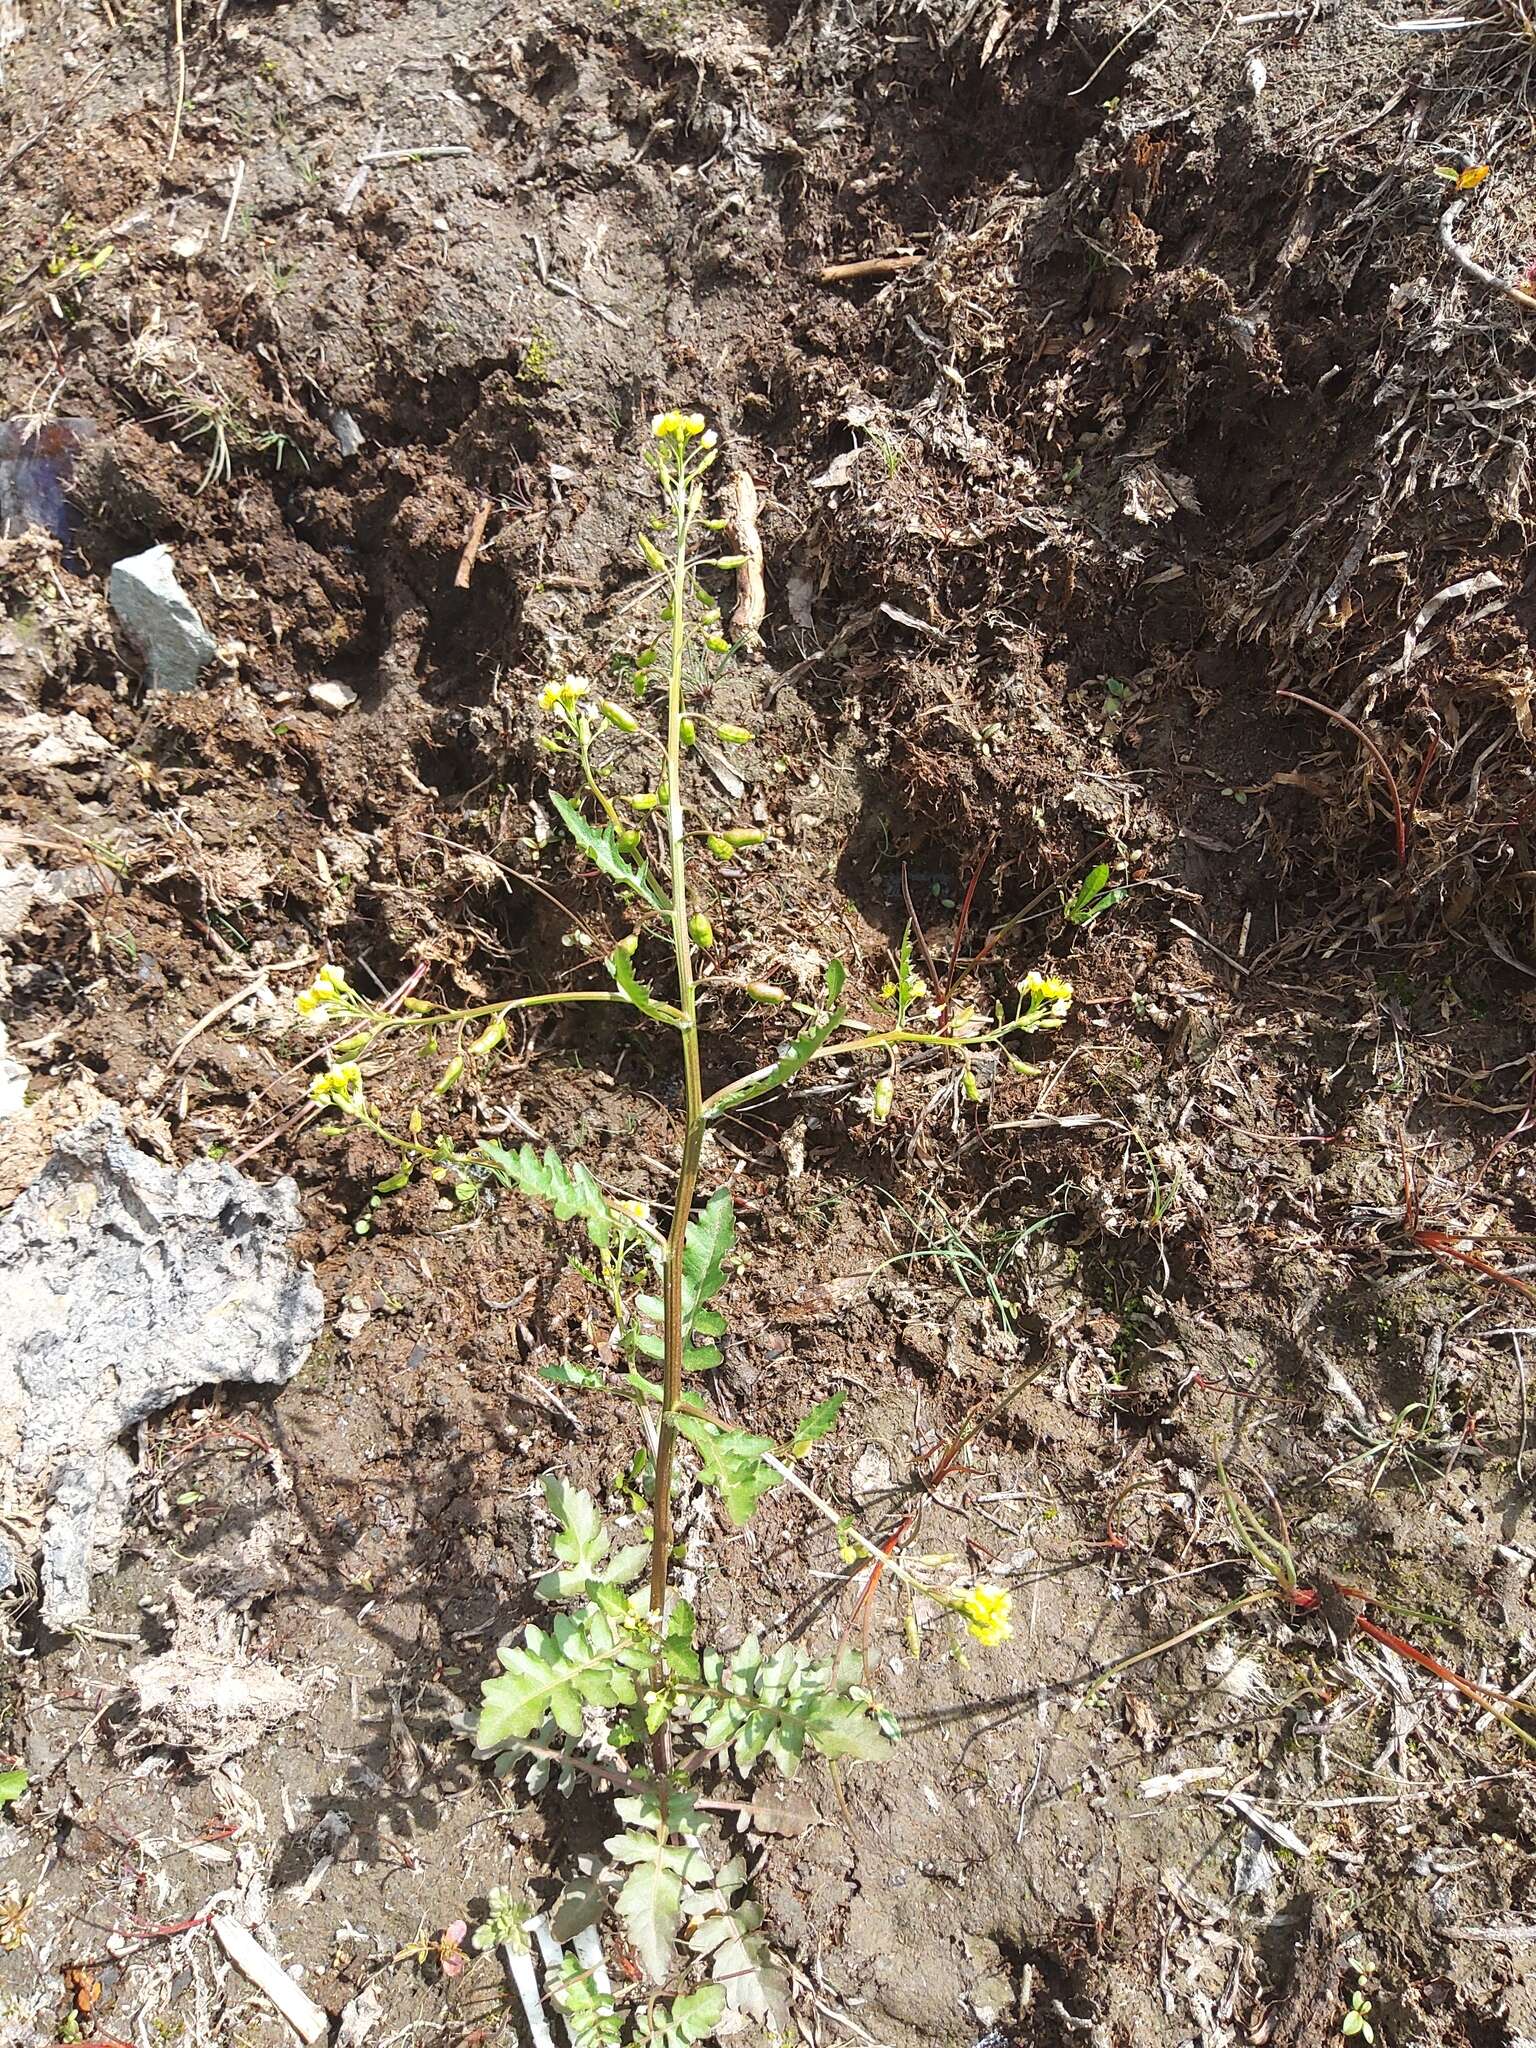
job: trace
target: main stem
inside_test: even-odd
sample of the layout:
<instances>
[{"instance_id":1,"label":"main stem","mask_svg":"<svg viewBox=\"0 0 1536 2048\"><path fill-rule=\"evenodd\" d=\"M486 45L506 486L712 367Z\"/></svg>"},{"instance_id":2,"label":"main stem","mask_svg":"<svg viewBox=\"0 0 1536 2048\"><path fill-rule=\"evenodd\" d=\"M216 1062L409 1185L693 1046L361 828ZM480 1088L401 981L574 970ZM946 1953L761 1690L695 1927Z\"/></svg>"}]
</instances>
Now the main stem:
<instances>
[{"instance_id":1,"label":"main stem","mask_svg":"<svg viewBox=\"0 0 1536 2048\"><path fill-rule=\"evenodd\" d=\"M681 781L684 658L686 643L685 601L688 575L689 503L684 454L679 448L671 481L676 523L671 588L671 653L668 688L666 824L670 864L671 925L678 986L684 1078L684 1137L673 1212L665 1250L663 1297L663 1391L654 1469L653 1520L649 1596L653 1614L665 1611L672 1541L671 1486L677 1433L675 1417L681 1399L686 1332L684 1328L683 1265L686 1236L696 1190L705 1125L698 1043L691 939L687 901L686 830Z\"/></svg>"}]
</instances>

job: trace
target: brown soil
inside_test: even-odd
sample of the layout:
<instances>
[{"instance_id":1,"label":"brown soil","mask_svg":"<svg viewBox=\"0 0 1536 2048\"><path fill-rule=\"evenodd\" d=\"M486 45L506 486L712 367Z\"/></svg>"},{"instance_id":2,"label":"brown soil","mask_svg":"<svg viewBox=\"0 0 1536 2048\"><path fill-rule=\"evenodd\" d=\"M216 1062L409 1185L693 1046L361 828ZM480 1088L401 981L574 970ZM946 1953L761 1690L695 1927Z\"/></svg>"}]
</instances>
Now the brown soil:
<instances>
[{"instance_id":1,"label":"brown soil","mask_svg":"<svg viewBox=\"0 0 1536 2048\"><path fill-rule=\"evenodd\" d=\"M645 422L658 402L699 404L764 493L769 628L717 707L760 734L742 769L783 853L721 903L731 971L792 977L811 945L878 990L913 902L929 949L988 1001L1031 965L1071 974L1079 1005L1035 1077L1007 1074L973 1107L920 1068L880 1127L861 1077L753 1110L720 1141L744 1230L719 1397L752 1428L781 1429L834 1389L850 1397L815 1477L884 1530L910 1501L918 1462L1039 1356L1045 1369L939 1492L912 1541L1014 1585L1015 1637L961 1664L932 1629L914 1659L897 1597L875 1610L871 1668L907 1732L895 1764L809 1778L818 1823L754 1847L769 1932L794 1965L800 2036L890 2044L1328 2042L1363 1984L1379 2042L1510 2048L1536 2034L1528 1759L1515 1734L1339 1615L1264 1604L1095 1689L1094 1670L1184 1630L1258 1582L1226 1504L1239 1494L1288 1532L1304 1589L1363 1588L1365 1616L1486 1686L1518 1684L1536 1638L1522 1288L1498 1281L1528 1258L1533 944L1528 315L1457 267L1438 239L1448 169L1494 164L1454 217L1454 239L1511 283L1531 257L1526 44L1510 29L1395 37L1361 0L1274 14L1132 7L600 5L499 12L316 0L186 10L187 104L167 166L177 69L165 10L67 0L5 47L0 408L89 422L63 538L0 541L2 712L83 721L102 742L41 767L11 738L1 853L81 876L10 941L6 1015L38 1096L89 1078L150 1142L297 1176L330 1324L303 1375L276 1400L189 1402L145 1429L129 1547L88 1631L61 1643L18 1611L0 1740L33 1780L0 1845L0 1982L14 2039L53 2039L90 1981L84 2032L115 2041L288 2039L213 1948L205 1915L262 1906L286 1964L333 2015L371 1983L385 2040L515 2037L493 1961L452 1979L406 1954L512 1880L541 1897L598 1832L598 1805L496 1788L457 1725L548 1560L535 1480L552 1465L617 1501L635 1424L617 1401L553 1409L537 1369L601 1341L561 1230L512 1200L467 1219L428 1185L373 1203L382 1156L310 1124L290 997L323 957L384 990L420 964L445 1000L521 992L573 970L555 911L525 887L545 785L531 703L550 666L638 642L631 551ZM675 1133L676 1079L644 1033L539 1024L465 1120L531 1130L657 1199ZM123 1673L163 1644L178 1582L308 1689L279 1746L209 1770L135 1731ZM849 1620L826 1531L782 1494L738 1537L691 1504L690 1558L710 1635L793 1624L826 1651ZM111 562L164 541L222 651L195 697L148 697L103 602ZM1129 894L1083 928L1061 902L1102 859ZM736 1014L704 1046L720 1078L773 1040ZM901 250L924 260L884 279L823 286L824 263ZM1386 778L1353 733L1283 689L1351 718L1386 756L1404 815L1400 859ZM454 575L484 499L493 508L467 590ZM308 699L320 680L358 692L339 719ZM552 848L541 874L574 903L580 882Z\"/></svg>"}]
</instances>

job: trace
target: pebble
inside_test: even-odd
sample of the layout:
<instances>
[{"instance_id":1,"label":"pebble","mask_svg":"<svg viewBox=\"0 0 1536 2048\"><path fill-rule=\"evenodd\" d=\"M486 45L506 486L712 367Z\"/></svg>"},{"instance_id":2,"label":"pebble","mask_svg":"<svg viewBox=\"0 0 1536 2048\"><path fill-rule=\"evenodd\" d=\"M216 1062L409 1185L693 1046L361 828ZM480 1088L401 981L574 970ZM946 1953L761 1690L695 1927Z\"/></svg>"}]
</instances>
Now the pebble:
<instances>
[{"instance_id":1,"label":"pebble","mask_svg":"<svg viewBox=\"0 0 1536 2048\"><path fill-rule=\"evenodd\" d=\"M311 702L322 708L340 715L358 702L357 693L346 684L332 680L323 680L310 684L307 693Z\"/></svg>"}]
</instances>

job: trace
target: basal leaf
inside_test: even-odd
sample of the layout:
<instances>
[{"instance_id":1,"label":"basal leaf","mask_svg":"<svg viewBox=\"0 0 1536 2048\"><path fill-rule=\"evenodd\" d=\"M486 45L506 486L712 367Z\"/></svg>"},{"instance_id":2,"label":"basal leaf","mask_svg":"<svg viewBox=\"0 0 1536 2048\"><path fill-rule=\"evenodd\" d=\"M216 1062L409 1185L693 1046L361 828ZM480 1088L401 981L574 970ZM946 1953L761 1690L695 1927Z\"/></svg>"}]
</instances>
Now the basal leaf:
<instances>
[{"instance_id":1,"label":"basal leaf","mask_svg":"<svg viewBox=\"0 0 1536 2048\"><path fill-rule=\"evenodd\" d=\"M618 847L612 826L595 827L559 793L551 791L551 802L573 840L581 850L606 877L633 893L659 914L666 915L670 908L668 901L644 860L628 856Z\"/></svg>"},{"instance_id":2,"label":"basal leaf","mask_svg":"<svg viewBox=\"0 0 1536 2048\"><path fill-rule=\"evenodd\" d=\"M708 1865L695 1847L676 1844L655 1834L630 1831L608 1839L605 1845L614 1859L632 1866L615 1904L618 1914L650 1977L662 1982L671 1974L675 1942L681 1921L683 1884L708 1875Z\"/></svg>"}]
</instances>

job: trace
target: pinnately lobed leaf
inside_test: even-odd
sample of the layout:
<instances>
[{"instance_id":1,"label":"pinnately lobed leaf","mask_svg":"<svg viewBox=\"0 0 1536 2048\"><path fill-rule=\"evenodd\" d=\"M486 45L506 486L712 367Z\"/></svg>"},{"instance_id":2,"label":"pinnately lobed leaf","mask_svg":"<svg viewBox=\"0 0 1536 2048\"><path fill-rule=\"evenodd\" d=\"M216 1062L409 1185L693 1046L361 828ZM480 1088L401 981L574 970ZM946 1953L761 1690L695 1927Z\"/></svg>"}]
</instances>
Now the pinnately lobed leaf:
<instances>
[{"instance_id":1,"label":"pinnately lobed leaf","mask_svg":"<svg viewBox=\"0 0 1536 2048\"><path fill-rule=\"evenodd\" d=\"M580 849L605 876L638 897L660 915L666 915L671 907L644 859L631 859L617 846L612 826L597 828L590 823L575 806L557 792L551 792L551 801L571 837Z\"/></svg>"},{"instance_id":2,"label":"pinnately lobed leaf","mask_svg":"<svg viewBox=\"0 0 1536 2048\"><path fill-rule=\"evenodd\" d=\"M720 1353L712 1344L696 1345L689 1340L698 1334L710 1339L724 1334L726 1325L719 1315L705 1306L725 1283L724 1263L735 1244L733 1203L728 1189L721 1188L687 1226L683 1263L684 1369L690 1371L711 1370L720 1363ZM660 1332L639 1326L633 1333L632 1342L641 1356L660 1360L664 1349ZM636 1300L637 1317L659 1326L664 1319L661 1297L641 1293Z\"/></svg>"},{"instance_id":3,"label":"pinnately lobed leaf","mask_svg":"<svg viewBox=\"0 0 1536 2048\"><path fill-rule=\"evenodd\" d=\"M529 1198L551 1208L559 1221L579 1218L585 1223L590 1241L600 1250L609 1244L615 1225L614 1214L589 1170L579 1163L569 1167L551 1146L541 1156L532 1144L526 1143L514 1151L490 1139L481 1139L476 1149L497 1177Z\"/></svg>"},{"instance_id":4,"label":"pinnately lobed leaf","mask_svg":"<svg viewBox=\"0 0 1536 2048\"><path fill-rule=\"evenodd\" d=\"M503 1674L484 1682L476 1735L478 1748L485 1753L531 1737L549 1717L564 1734L576 1739L584 1732L583 1706L633 1705L637 1697L637 1675L648 1668L647 1652L620 1639L603 1610L593 1603L573 1616L557 1616L549 1633L530 1625L519 1645L498 1648Z\"/></svg>"},{"instance_id":5,"label":"pinnately lobed leaf","mask_svg":"<svg viewBox=\"0 0 1536 2048\"><path fill-rule=\"evenodd\" d=\"M606 1840L605 1847L614 1859L631 1867L617 1899L617 1912L648 1973L656 1982L664 1981L671 1973L676 1940L682 1917L683 1888L709 1878L708 1862L693 1842L677 1842L651 1828L636 1826ZM642 1817L643 1801L619 1800L615 1805L622 1818L636 1820Z\"/></svg>"}]
</instances>

